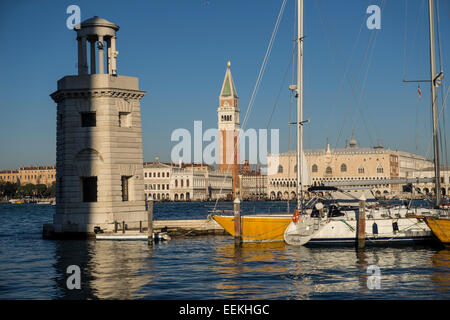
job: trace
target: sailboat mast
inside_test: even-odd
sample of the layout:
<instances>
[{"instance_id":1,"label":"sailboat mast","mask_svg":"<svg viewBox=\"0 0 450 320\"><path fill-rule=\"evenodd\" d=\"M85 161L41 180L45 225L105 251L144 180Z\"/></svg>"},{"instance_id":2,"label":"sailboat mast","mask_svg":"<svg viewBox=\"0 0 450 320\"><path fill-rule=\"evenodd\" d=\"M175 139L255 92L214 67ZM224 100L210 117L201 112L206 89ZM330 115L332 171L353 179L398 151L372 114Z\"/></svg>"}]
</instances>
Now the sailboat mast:
<instances>
[{"instance_id":1,"label":"sailboat mast","mask_svg":"<svg viewBox=\"0 0 450 320\"><path fill-rule=\"evenodd\" d=\"M298 29L297 48L297 208L301 213L302 204L303 200L302 183L303 169L302 171L303 164L301 163L303 151L303 0L298 0L297 6L298 12L298 21L297 25Z\"/></svg>"},{"instance_id":2,"label":"sailboat mast","mask_svg":"<svg viewBox=\"0 0 450 320\"><path fill-rule=\"evenodd\" d=\"M436 206L440 205L441 198L440 191L440 170L439 151L438 136L438 132L439 124L438 126L437 104L436 85L435 81L436 75L435 46L434 16L434 0L428 0L429 8L429 29L430 51L430 61L431 83L432 110L433 126L433 134L434 156L435 178L435 184Z\"/></svg>"}]
</instances>

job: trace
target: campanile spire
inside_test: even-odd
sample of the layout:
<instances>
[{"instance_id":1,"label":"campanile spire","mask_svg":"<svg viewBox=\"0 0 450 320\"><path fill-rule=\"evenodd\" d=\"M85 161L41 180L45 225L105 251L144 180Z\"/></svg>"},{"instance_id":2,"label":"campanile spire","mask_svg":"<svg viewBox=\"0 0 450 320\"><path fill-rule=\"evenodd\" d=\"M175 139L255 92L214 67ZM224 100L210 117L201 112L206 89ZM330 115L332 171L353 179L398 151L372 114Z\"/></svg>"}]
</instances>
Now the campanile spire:
<instances>
[{"instance_id":1,"label":"campanile spire","mask_svg":"<svg viewBox=\"0 0 450 320\"><path fill-rule=\"evenodd\" d=\"M232 76L230 66L231 64L228 60L227 67L219 98L218 119L219 141L219 170L223 172L228 172L232 174L233 178L233 197L237 195L239 187L240 155L239 150L240 116L240 111L238 105L238 99L237 91Z\"/></svg>"}]
</instances>

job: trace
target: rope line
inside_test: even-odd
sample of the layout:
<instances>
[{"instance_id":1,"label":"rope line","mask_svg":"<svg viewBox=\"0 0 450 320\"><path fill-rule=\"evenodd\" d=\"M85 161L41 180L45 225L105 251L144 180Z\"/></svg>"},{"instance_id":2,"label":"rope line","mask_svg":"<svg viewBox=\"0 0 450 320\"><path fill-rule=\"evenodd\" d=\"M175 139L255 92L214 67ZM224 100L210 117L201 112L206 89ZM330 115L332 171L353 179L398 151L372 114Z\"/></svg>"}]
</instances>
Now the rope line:
<instances>
[{"instance_id":1,"label":"rope line","mask_svg":"<svg viewBox=\"0 0 450 320\"><path fill-rule=\"evenodd\" d=\"M272 34L261 66L258 75L255 85L253 89L252 93L240 131L245 130L246 125L251 111L253 107L256 96L259 89L260 84L265 71L270 54L273 46L274 40L277 34L279 26L285 7L287 0L283 0ZM222 193L223 188L229 175L226 173L223 180L219 194ZM240 147L240 133L237 137L237 142L234 148L234 154L236 154L238 145ZM215 209L218 203L219 199L218 197L215 204Z\"/></svg>"}]
</instances>

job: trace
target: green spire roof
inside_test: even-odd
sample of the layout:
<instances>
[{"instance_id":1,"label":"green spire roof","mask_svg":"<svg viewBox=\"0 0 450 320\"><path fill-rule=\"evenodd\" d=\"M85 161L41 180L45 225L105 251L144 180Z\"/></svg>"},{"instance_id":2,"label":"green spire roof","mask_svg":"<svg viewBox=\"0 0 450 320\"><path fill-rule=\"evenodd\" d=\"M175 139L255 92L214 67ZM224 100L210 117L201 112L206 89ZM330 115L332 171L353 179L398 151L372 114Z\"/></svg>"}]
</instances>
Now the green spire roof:
<instances>
[{"instance_id":1,"label":"green spire roof","mask_svg":"<svg viewBox=\"0 0 450 320\"><path fill-rule=\"evenodd\" d=\"M225 77L220 96L223 97L229 97L238 98L238 97L234 83L231 73L230 68L230 64L228 61L228 66Z\"/></svg>"}]
</instances>

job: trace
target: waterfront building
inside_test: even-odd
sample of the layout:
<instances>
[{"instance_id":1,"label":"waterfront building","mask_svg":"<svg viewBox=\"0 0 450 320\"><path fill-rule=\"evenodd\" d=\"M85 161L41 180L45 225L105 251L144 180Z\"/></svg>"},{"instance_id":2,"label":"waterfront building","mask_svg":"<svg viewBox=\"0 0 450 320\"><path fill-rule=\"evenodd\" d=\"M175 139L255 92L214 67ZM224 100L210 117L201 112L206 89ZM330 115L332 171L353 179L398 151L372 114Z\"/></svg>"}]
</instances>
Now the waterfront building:
<instances>
[{"instance_id":1,"label":"waterfront building","mask_svg":"<svg viewBox=\"0 0 450 320\"><path fill-rule=\"evenodd\" d=\"M233 198L239 193L240 152L239 142L240 126L240 110L238 104L239 100L234 82L231 73L230 66L230 62L228 62L225 77L222 86L219 98L218 119L219 151L219 159L218 168L220 172L232 174L233 184Z\"/></svg>"},{"instance_id":2,"label":"waterfront building","mask_svg":"<svg viewBox=\"0 0 450 320\"><path fill-rule=\"evenodd\" d=\"M114 230L114 221L123 222L130 228L138 227L141 221L146 223L147 217L145 206L140 101L146 92L139 89L138 78L118 75L117 68L116 32L120 29L117 25L96 16L81 23L80 28L76 29L78 46L78 75L64 77L58 81L58 89L50 95L57 104L56 200L56 209L53 224L44 226L44 234L55 234L67 232L80 235L94 232L94 226L106 230ZM87 58L87 49L89 45L90 59Z\"/></svg>"},{"instance_id":3,"label":"waterfront building","mask_svg":"<svg viewBox=\"0 0 450 320\"><path fill-rule=\"evenodd\" d=\"M29 167L21 167L17 170L4 170L0 171L0 182L6 182L19 183L20 185L33 184L44 184L47 186L51 186L56 180L56 166L31 166Z\"/></svg>"},{"instance_id":4,"label":"waterfront building","mask_svg":"<svg viewBox=\"0 0 450 320\"><path fill-rule=\"evenodd\" d=\"M416 173L422 171L426 169L434 166L433 161L422 156L406 152L400 151L396 151L398 155L399 161L399 174L400 178L407 178L416 177Z\"/></svg>"},{"instance_id":5,"label":"waterfront building","mask_svg":"<svg viewBox=\"0 0 450 320\"><path fill-rule=\"evenodd\" d=\"M242 200L258 200L267 198L267 176L259 173L254 173L256 174L251 174L241 175L239 176L241 195Z\"/></svg>"},{"instance_id":6,"label":"waterfront building","mask_svg":"<svg viewBox=\"0 0 450 320\"><path fill-rule=\"evenodd\" d=\"M352 138L349 144L344 148L331 149L328 143L324 149L304 150L308 171L311 181L310 185L319 186L329 182L357 182L359 186L366 180L379 181L379 184L366 186L371 187L376 196L384 196L402 193L402 185L392 184L384 180L412 177L423 169L432 165L431 161L423 157L409 153L396 150L391 150L380 146L369 148L359 147L356 140ZM279 199L296 198L296 185L297 163L295 150L278 155L268 155L268 194L271 199ZM309 185L304 185L305 192Z\"/></svg>"},{"instance_id":7,"label":"waterfront building","mask_svg":"<svg viewBox=\"0 0 450 320\"><path fill-rule=\"evenodd\" d=\"M232 194L232 178L229 173L216 171L210 165L192 163L188 164L182 163L177 164L171 163L160 162L157 156L154 161L144 163L144 186L146 199L152 199L156 201L204 201L209 200L224 199Z\"/></svg>"},{"instance_id":8,"label":"waterfront building","mask_svg":"<svg viewBox=\"0 0 450 320\"><path fill-rule=\"evenodd\" d=\"M4 183L8 182L13 183L17 183L21 181L18 179L18 175L19 171L17 170L1 170L0 173L0 183Z\"/></svg>"},{"instance_id":9,"label":"waterfront building","mask_svg":"<svg viewBox=\"0 0 450 320\"><path fill-rule=\"evenodd\" d=\"M241 171L239 177L240 186L239 186L241 198L244 200L256 200L263 199L267 198L267 175L263 175L259 166L254 170L252 171L248 160L246 160L241 166Z\"/></svg>"},{"instance_id":10,"label":"waterfront building","mask_svg":"<svg viewBox=\"0 0 450 320\"><path fill-rule=\"evenodd\" d=\"M232 194L233 179L229 173L214 170L208 171L204 171L194 170L188 167L184 168L175 167L174 169L170 187L171 187L170 200L177 201L194 201L223 200L229 198Z\"/></svg>"},{"instance_id":11,"label":"waterfront building","mask_svg":"<svg viewBox=\"0 0 450 320\"><path fill-rule=\"evenodd\" d=\"M156 157L154 162L144 162L143 168L144 176L144 189L146 201L151 199L160 201L161 200L170 200L170 183L173 171L173 164L169 164L160 162L158 157Z\"/></svg>"},{"instance_id":12,"label":"waterfront building","mask_svg":"<svg viewBox=\"0 0 450 320\"><path fill-rule=\"evenodd\" d=\"M207 200L207 179L208 173L199 171L189 170L185 168L176 167L174 168L170 187L172 192L170 199L176 201Z\"/></svg>"},{"instance_id":13,"label":"waterfront building","mask_svg":"<svg viewBox=\"0 0 450 320\"><path fill-rule=\"evenodd\" d=\"M30 184L44 184L50 187L56 180L56 166L33 166L29 167L21 167L18 171L18 178L21 185L32 183Z\"/></svg>"},{"instance_id":14,"label":"waterfront building","mask_svg":"<svg viewBox=\"0 0 450 320\"><path fill-rule=\"evenodd\" d=\"M450 167L446 166L441 166L440 168L441 195L444 197L449 197L450 193ZM435 187L433 182L429 182L425 183L420 183L414 184L413 193L416 195L431 195L431 196L435 194ZM412 178L434 178L434 167L428 167L426 168L422 168L421 170L417 170L411 173L409 177Z\"/></svg>"},{"instance_id":15,"label":"waterfront building","mask_svg":"<svg viewBox=\"0 0 450 320\"><path fill-rule=\"evenodd\" d=\"M236 191L238 187L235 186L235 181L230 174L218 171L214 171L209 173L205 178L207 180L206 183L207 188L206 191L206 198L213 200L222 199L226 199L230 200L233 195L233 186Z\"/></svg>"}]
</instances>

